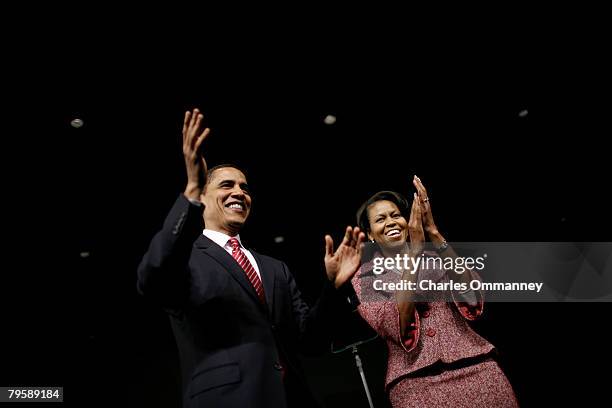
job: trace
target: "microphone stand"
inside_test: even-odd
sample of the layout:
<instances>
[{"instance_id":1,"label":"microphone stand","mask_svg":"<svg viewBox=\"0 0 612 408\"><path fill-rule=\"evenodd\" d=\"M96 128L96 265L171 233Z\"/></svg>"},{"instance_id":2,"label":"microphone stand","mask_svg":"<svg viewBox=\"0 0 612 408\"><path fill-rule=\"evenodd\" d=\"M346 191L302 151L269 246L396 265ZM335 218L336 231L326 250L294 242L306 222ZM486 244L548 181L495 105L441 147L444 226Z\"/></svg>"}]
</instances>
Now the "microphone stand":
<instances>
[{"instance_id":1,"label":"microphone stand","mask_svg":"<svg viewBox=\"0 0 612 408\"><path fill-rule=\"evenodd\" d=\"M358 349L356 345L352 347L352 352L354 356L356 364L360 374L364 388L369 404L370 408L374 408L372 400L367 382L360 357L358 353Z\"/></svg>"},{"instance_id":2,"label":"microphone stand","mask_svg":"<svg viewBox=\"0 0 612 408\"><path fill-rule=\"evenodd\" d=\"M332 346L332 353L339 353L350 349L351 350L355 360L355 363L359 372L369 405L370 408L374 408L374 407L370 392L365 375L362 362L359 353L358 346L364 344L373 340L379 336L376 333L373 337L350 344L338 350L333 350L333 343Z\"/></svg>"}]
</instances>

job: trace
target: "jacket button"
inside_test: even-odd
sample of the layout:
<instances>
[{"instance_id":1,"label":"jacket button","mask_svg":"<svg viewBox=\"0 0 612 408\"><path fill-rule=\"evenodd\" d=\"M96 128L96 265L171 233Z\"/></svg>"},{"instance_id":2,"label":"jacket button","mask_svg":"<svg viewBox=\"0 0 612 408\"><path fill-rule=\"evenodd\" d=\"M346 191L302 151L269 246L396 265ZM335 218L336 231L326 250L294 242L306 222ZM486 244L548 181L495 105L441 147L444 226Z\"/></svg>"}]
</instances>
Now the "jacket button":
<instances>
[{"instance_id":1,"label":"jacket button","mask_svg":"<svg viewBox=\"0 0 612 408\"><path fill-rule=\"evenodd\" d=\"M422 315L423 318L427 318L431 315L430 314L429 310L427 310L423 312Z\"/></svg>"},{"instance_id":2,"label":"jacket button","mask_svg":"<svg viewBox=\"0 0 612 408\"><path fill-rule=\"evenodd\" d=\"M279 371L280 371L284 368L282 366L279 362L275 362L274 364L274 368Z\"/></svg>"},{"instance_id":3,"label":"jacket button","mask_svg":"<svg viewBox=\"0 0 612 408\"><path fill-rule=\"evenodd\" d=\"M432 328L428 328L426 331L426 335L430 337L431 337L435 336L436 332L436 330Z\"/></svg>"}]
</instances>

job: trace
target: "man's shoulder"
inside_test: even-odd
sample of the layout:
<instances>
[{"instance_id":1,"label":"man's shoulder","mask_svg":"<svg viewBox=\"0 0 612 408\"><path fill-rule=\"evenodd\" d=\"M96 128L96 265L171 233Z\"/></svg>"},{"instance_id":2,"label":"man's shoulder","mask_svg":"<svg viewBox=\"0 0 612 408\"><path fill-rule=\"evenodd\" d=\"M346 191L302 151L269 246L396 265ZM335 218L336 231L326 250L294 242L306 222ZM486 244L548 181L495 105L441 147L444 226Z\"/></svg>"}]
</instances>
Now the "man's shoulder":
<instances>
[{"instance_id":1,"label":"man's shoulder","mask_svg":"<svg viewBox=\"0 0 612 408\"><path fill-rule=\"evenodd\" d=\"M249 248L249 250L255 257L268 265L272 265L278 267L284 267L285 265L286 264L282 261L278 259L268 255L265 255L251 248Z\"/></svg>"}]
</instances>

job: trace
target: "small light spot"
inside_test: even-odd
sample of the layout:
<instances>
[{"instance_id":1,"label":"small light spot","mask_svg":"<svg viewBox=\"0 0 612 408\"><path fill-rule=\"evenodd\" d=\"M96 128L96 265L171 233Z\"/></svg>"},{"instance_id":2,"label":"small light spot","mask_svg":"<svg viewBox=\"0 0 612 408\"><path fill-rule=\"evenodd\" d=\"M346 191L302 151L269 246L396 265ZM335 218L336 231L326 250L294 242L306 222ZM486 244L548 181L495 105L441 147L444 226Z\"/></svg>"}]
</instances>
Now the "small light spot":
<instances>
[{"instance_id":1,"label":"small light spot","mask_svg":"<svg viewBox=\"0 0 612 408\"><path fill-rule=\"evenodd\" d=\"M327 115L324 119L324 123L328 125L333 125L336 121L336 117L333 115Z\"/></svg>"},{"instance_id":2,"label":"small light spot","mask_svg":"<svg viewBox=\"0 0 612 408\"><path fill-rule=\"evenodd\" d=\"M84 123L81 119L77 118L74 118L70 123L73 128L81 128L84 124Z\"/></svg>"},{"instance_id":3,"label":"small light spot","mask_svg":"<svg viewBox=\"0 0 612 408\"><path fill-rule=\"evenodd\" d=\"M278 244L281 243L283 243L285 239L283 236L278 236L274 238L274 242Z\"/></svg>"},{"instance_id":4,"label":"small light spot","mask_svg":"<svg viewBox=\"0 0 612 408\"><path fill-rule=\"evenodd\" d=\"M523 110L519 112L519 117L524 118L522 117L527 117L528 115L528 110L526 109Z\"/></svg>"},{"instance_id":5,"label":"small light spot","mask_svg":"<svg viewBox=\"0 0 612 408\"><path fill-rule=\"evenodd\" d=\"M567 221L566 220L565 216L564 218L563 216L560 221L563 222Z\"/></svg>"},{"instance_id":6,"label":"small light spot","mask_svg":"<svg viewBox=\"0 0 612 408\"><path fill-rule=\"evenodd\" d=\"M82 251L81 253L80 251L80 257L83 258L88 258L90 256L90 252L86 251Z\"/></svg>"}]
</instances>

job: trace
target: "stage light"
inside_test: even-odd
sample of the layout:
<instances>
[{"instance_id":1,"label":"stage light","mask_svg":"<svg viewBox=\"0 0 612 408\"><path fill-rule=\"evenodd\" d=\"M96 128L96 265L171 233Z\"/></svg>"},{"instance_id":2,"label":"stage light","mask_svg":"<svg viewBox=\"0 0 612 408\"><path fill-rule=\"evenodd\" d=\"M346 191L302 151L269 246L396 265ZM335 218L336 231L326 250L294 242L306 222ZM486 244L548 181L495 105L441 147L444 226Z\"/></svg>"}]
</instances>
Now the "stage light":
<instances>
[{"instance_id":1,"label":"stage light","mask_svg":"<svg viewBox=\"0 0 612 408\"><path fill-rule=\"evenodd\" d=\"M74 118L70 123L73 128L81 128L84 124L84 123L81 119L77 118Z\"/></svg>"},{"instance_id":2,"label":"stage light","mask_svg":"<svg viewBox=\"0 0 612 408\"><path fill-rule=\"evenodd\" d=\"M519 117L527 117L528 113L528 110L526 109L524 110L523 110L519 113Z\"/></svg>"},{"instance_id":3,"label":"stage light","mask_svg":"<svg viewBox=\"0 0 612 408\"><path fill-rule=\"evenodd\" d=\"M80 257L84 259L84 258L88 258L90 256L90 252L86 251L82 251L81 253L80 251Z\"/></svg>"},{"instance_id":4,"label":"stage light","mask_svg":"<svg viewBox=\"0 0 612 408\"><path fill-rule=\"evenodd\" d=\"M333 125L336 121L336 117L333 115L327 115L324 119L324 123L328 125Z\"/></svg>"},{"instance_id":5,"label":"stage light","mask_svg":"<svg viewBox=\"0 0 612 408\"><path fill-rule=\"evenodd\" d=\"M284 237L282 236L278 236L274 238L274 242L278 244L284 242Z\"/></svg>"}]
</instances>

